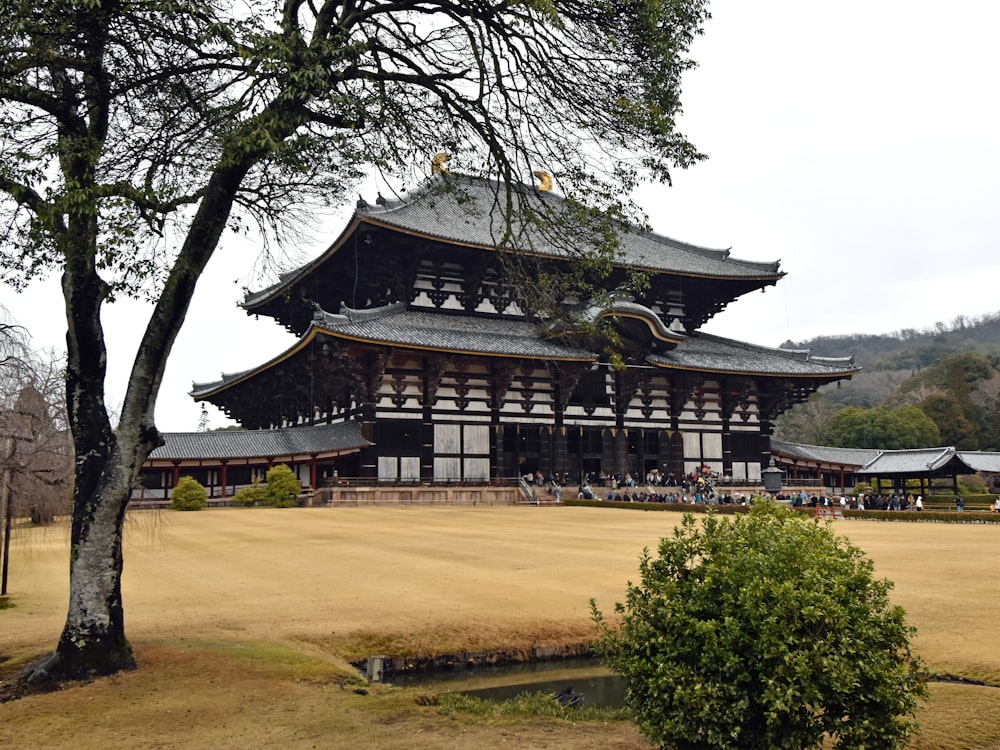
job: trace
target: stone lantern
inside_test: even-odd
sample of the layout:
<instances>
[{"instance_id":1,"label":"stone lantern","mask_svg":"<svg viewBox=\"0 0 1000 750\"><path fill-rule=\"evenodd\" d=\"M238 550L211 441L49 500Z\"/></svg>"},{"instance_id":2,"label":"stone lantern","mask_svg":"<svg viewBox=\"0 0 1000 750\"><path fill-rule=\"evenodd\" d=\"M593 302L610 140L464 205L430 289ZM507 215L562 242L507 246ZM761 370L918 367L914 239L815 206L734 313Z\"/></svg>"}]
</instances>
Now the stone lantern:
<instances>
[{"instance_id":1,"label":"stone lantern","mask_svg":"<svg viewBox=\"0 0 1000 750\"><path fill-rule=\"evenodd\" d=\"M775 497L781 490L781 486L782 470L776 467L773 456L772 456L768 467L762 471L762 478L765 491Z\"/></svg>"}]
</instances>

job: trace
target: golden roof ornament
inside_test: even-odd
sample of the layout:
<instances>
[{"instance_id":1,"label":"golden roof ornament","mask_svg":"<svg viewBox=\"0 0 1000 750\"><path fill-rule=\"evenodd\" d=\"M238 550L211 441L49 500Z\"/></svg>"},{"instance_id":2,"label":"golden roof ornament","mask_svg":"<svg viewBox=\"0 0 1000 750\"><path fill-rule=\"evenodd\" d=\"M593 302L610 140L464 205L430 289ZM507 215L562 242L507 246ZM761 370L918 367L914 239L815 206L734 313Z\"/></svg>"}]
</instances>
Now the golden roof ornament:
<instances>
[{"instance_id":1,"label":"golden roof ornament","mask_svg":"<svg viewBox=\"0 0 1000 750\"><path fill-rule=\"evenodd\" d=\"M545 171L540 170L533 172L533 175L539 179L541 183L536 187L540 191L547 192L552 190L553 183L551 175Z\"/></svg>"},{"instance_id":2,"label":"golden roof ornament","mask_svg":"<svg viewBox=\"0 0 1000 750\"><path fill-rule=\"evenodd\" d=\"M440 152L433 157L431 161L432 174L442 173L449 174L449 170L444 166L446 162L450 160L450 155L444 152Z\"/></svg>"}]
</instances>

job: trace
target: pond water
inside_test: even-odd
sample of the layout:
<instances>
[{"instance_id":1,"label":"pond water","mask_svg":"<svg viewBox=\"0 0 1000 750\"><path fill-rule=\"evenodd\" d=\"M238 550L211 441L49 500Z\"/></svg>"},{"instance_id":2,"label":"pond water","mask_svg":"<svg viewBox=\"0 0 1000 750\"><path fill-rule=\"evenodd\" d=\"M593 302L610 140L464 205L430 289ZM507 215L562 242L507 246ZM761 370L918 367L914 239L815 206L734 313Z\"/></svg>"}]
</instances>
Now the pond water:
<instances>
[{"instance_id":1,"label":"pond water","mask_svg":"<svg viewBox=\"0 0 1000 750\"><path fill-rule=\"evenodd\" d=\"M523 693L544 692L554 694L571 687L574 693L583 696L583 706L620 707L624 705L625 692L624 681L605 668L597 658L577 658L550 662L510 665L464 670L395 675L386 681L398 686L423 686L436 691L458 692L486 700L505 700Z\"/></svg>"}]
</instances>

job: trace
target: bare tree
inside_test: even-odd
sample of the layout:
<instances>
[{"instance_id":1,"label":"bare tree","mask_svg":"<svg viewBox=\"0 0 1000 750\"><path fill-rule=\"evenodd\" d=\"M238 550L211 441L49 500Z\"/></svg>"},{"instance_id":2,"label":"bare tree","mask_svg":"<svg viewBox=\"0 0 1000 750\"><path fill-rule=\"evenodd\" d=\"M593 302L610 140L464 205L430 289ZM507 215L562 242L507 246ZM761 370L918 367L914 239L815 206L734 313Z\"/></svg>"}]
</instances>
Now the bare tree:
<instances>
[{"instance_id":1,"label":"bare tree","mask_svg":"<svg viewBox=\"0 0 1000 750\"><path fill-rule=\"evenodd\" d=\"M65 515L70 511L73 476L73 447L65 411L64 362L54 354L49 352L32 356L22 381L14 394L2 393L4 406L0 411L0 431L13 436L14 442L7 470L11 478L9 490L14 517L29 517L35 523L49 523L58 515ZM10 403L9 395L15 396Z\"/></svg>"},{"instance_id":2,"label":"bare tree","mask_svg":"<svg viewBox=\"0 0 1000 750\"><path fill-rule=\"evenodd\" d=\"M251 0L237 8L216 0L3 1L0 30L0 208L6 227L0 235L0 268L7 281L18 285L44 267L61 272L67 324L67 411L76 451L69 608L57 649L28 673L27 680L111 672L136 665L125 632L121 593L121 529L130 488L144 459L160 441L152 411L168 356L197 283L224 230L255 222L278 240L317 205L343 200L354 180L368 167L399 175L437 150L452 153L454 167L513 185L536 170L547 170L579 205L613 206L642 176L668 181L672 170L702 157L675 128L688 47L707 16L706 0L665 0L510 2L506 0L278 0ZM155 304L134 359L129 384L116 425L109 416L104 395L106 344L100 318L101 305L121 294L147 295ZM497 198L513 218L516 198L500 189ZM509 225L498 232L499 245L514 235Z\"/></svg>"},{"instance_id":3,"label":"bare tree","mask_svg":"<svg viewBox=\"0 0 1000 750\"><path fill-rule=\"evenodd\" d=\"M820 393L815 393L806 401L796 405L791 409L780 416L776 422L775 432L777 437L784 440L814 445L820 445L824 444L826 429L831 418L839 409Z\"/></svg>"}]
</instances>

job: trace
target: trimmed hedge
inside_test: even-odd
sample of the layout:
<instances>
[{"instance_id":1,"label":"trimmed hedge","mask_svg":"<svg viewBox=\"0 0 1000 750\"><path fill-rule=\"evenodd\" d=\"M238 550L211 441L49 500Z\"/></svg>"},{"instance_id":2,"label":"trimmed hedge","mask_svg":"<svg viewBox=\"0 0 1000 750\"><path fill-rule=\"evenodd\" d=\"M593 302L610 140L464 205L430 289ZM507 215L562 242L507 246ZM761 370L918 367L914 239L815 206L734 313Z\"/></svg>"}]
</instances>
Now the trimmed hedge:
<instances>
[{"instance_id":1,"label":"trimmed hedge","mask_svg":"<svg viewBox=\"0 0 1000 750\"><path fill-rule=\"evenodd\" d=\"M838 507L834 509L846 519L869 520L895 522L934 522L980 524L1000 524L1000 514L982 511L949 512L939 511L918 511L842 510ZM564 506L583 507L599 507L651 511L667 511L697 514L713 510L720 514L736 514L745 513L749 510L749 506L731 505L713 505L682 503L618 501L568 499L563 502ZM805 515L818 515L818 509L806 507L793 509Z\"/></svg>"},{"instance_id":2,"label":"trimmed hedge","mask_svg":"<svg viewBox=\"0 0 1000 750\"><path fill-rule=\"evenodd\" d=\"M732 505L713 505L686 503L652 502L590 500L570 498L564 501L562 505L580 507L608 507L638 510L669 511L687 513L705 513L710 510L714 510L721 514L732 514L745 513L749 510L748 506Z\"/></svg>"},{"instance_id":3,"label":"trimmed hedge","mask_svg":"<svg viewBox=\"0 0 1000 750\"><path fill-rule=\"evenodd\" d=\"M1000 524L1000 514L986 511L968 511L962 512L933 510L915 511L844 510L843 517L850 519L858 519L891 522L930 522L980 524Z\"/></svg>"}]
</instances>

